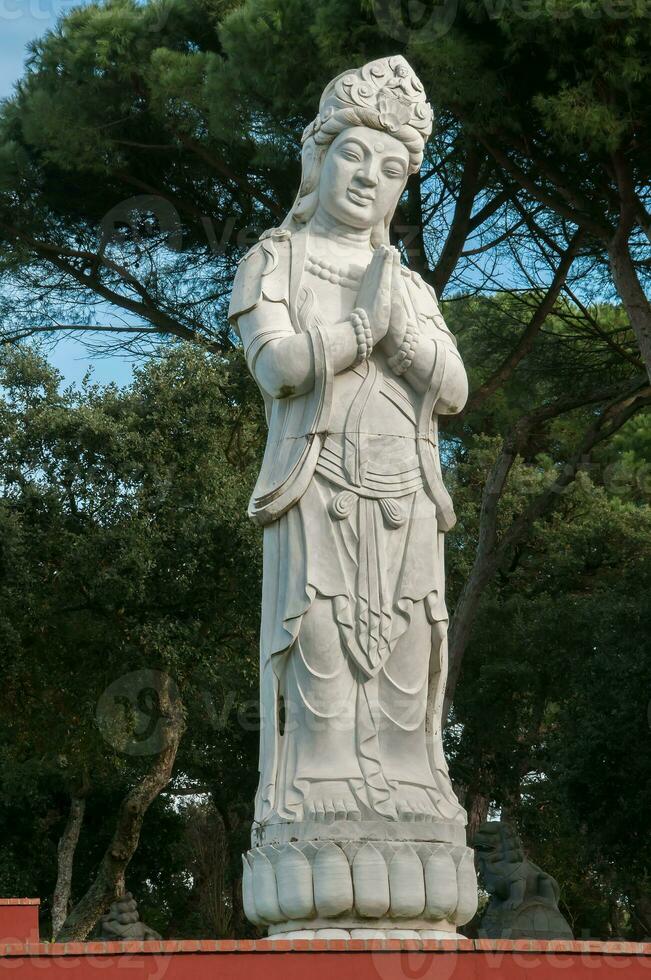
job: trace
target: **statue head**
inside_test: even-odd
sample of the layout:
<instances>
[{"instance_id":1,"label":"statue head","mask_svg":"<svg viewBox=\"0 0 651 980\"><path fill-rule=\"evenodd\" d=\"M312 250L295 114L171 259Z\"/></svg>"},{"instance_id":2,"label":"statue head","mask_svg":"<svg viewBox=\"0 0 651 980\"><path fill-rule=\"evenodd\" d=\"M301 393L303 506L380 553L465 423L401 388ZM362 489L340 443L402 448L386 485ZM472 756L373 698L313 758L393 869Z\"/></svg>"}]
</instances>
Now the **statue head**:
<instances>
[{"instance_id":1,"label":"statue head","mask_svg":"<svg viewBox=\"0 0 651 980\"><path fill-rule=\"evenodd\" d=\"M418 171L422 162L424 147L432 128L432 110L426 99L422 84L402 55L371 62L360 69L346 71L329 83L321 97L318 116L305 130L302 140L302 175L299 193L284 226L305 224L312 217L320 203L339 223L372 230L372 240L375 245L388 241L389 224L409 175Z\"/></svg>"},{"instance_id":2,"label":"statue head","mask_svg":"<svg viewBox=\"0 0 651 980\"><path fill-rule=\"evenodd\" d=\"M517 831L508 823L500 821L488 821L481 824L476 833L472 843L479 864L491 864L521 862L524 858L524 852Z\"/></svg>"}]
</instances>

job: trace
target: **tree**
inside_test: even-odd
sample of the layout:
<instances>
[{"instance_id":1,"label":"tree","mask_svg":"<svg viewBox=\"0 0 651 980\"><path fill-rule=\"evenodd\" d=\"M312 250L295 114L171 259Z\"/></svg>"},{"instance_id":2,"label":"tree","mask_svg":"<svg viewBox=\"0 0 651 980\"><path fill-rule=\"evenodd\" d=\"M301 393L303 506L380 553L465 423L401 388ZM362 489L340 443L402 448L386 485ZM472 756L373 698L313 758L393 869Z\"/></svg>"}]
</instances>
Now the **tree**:
<instances>
[{"instance_id":1,"label":"tree","mask_svg":"<svg viewBox=\"0 0 651 980\"><path fill-rule=\"evenodd\" d=\"M77 9L34 46L28 72L0 116L0 254L6 273L15 277L5 299L3 335L8 339L96 328L94 343L142 348L162 337L181 337L220 352L231 344L223 314L237 259L263 229L279 222L290 207L298 183L299 132L312 117L323 85L347 63L393 52L395 45L355 1L314 5L305 0L280 5L273 0L226 3L203 0L174 0L162 11L157 4L114 0ZM393 232L408 260L439 290L498 283L492 268L523 219L513 207L516 185L506 187L487 151L445 110L421 175L413 178ZM562 229L552 250L562 256L568 247ZM428 60L418 57L416 66L427 78ZM295 51L308 45L304 61L297 65ZM187 283L192 280L192 301L187 303Z\"/></svg>"},{"instance_id":2,"label":"tree","mask_svg":"<svg viewBox=\"0 0 651 980\"><path fill-rule=\"evenodd\" d=\"M647 2L633 2L623 9L608 7L597 0L533 3L525 10L504 5L494 8L477 0L469 0L460 5L451 28L434 45L414 31L409 48L427 60L431 90L440 104L453 114L493 157L507 186L514 182L534 200L571 226L581 228L599 247L636 336L643 359L651 379L651 308L648 297L651 217L649 213L650 133L649 101L651 28Z\"/></svg>"},{"instance_id":3,"label":"tree","mask_svg":"<svg viewBox=\"0 0 651 980\"><path fill-rule=\"evenodd\" d=\"M649 617L648 583L651 506L638 500L637 480L618 477L612 467L613 450L603 449L597 463L560 497L553 519L537 524L533 533L485 593L455 700L453 725L447 735L454 779L466 789L465 804L475 825L485 819L490 806L518 826L534 860L560 880L564 906L577 936L648 936L648 816L648 659L640 653L648 647ZM459 501L463 521L476 520L476 498L470 480L463 480ZM486 439L471 450L461 466L471 473L486 466L482 457L496 450ZM511 494L530 496L532 474L522 465L515 471ZM618 438L634 446L638 427L629 423ZM466 575L453 552L453 581ZM637 457L638 474L645 475L645 458Z\"/></svg>"},{"instance_id":4,"label":"tree","mask_svg":"<svg viewBox=\"0 0 651 980\"><path fill-rule=\"evenodd\" d=\"M30 793L55 790L71 815L60 839L55 929L60 939L84 937L124 884L124 875L137 847L146 811L170 782L176 761L178 779L206 793L205 781L235 787L231 766L240 757L239 785L253 794L253 776L244 781L256 734L226 723L217 731L206 713L215 696L233 694L233 704L254 698L257 656L259 541L246 516L247 476L256 465L262 421L240 362L208 362L206 354L178 351L143 371L124 393L86 383L81 392L58 390L58 376L32 352L4 352L3 376L1 477L2 563L0 622L4 653L2 772L7 798L26 805ZM105 848L80 895L73 871L74 837L85 838L77 800L108 795L114 800L113 827L104 827ZM232 822L242 790L233 793L223 819ZM72 879L74 906L65 921L67 883ZM153 725L150 734L139 745L138 732L144 721ZM179 755L184 726L195 726Z\"/></svg>"}]
</instances>

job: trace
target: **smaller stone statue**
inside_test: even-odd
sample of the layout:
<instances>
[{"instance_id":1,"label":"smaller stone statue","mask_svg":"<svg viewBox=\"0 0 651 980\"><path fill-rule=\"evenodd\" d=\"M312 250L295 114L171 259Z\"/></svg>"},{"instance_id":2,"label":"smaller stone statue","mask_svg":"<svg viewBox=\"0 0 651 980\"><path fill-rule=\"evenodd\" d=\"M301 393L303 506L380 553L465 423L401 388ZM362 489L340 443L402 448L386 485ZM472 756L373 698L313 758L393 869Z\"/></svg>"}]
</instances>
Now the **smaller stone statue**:
<instances>
[{"instance_id":1,"label":"smaller stone statue","mask_svg":"<svg viewBox=\"0 0 651 980\"><path fill-rule=\"evenodd\" d=\"M480 879L491 897L479 923L479 935L483 938L573 939L571 928L557 907L561 889L556 880L525 857L521 842L515 830L506 823L495 821L482 824L475 837L474 842Z\"/></svg>"},{"instance_id":2,"label":"smaller stone statue","mask_svg":"<svg viewBox=\"0 0 651 980\"><path fill-rule=\"evenodd\" d=\"M100 930L99 939L107 941L144 941L161 940L161 936L147 925L140 921L137 904L131 893L127 892L110 906L109 912L100 918Z\"/></svg>"}]
</instances>

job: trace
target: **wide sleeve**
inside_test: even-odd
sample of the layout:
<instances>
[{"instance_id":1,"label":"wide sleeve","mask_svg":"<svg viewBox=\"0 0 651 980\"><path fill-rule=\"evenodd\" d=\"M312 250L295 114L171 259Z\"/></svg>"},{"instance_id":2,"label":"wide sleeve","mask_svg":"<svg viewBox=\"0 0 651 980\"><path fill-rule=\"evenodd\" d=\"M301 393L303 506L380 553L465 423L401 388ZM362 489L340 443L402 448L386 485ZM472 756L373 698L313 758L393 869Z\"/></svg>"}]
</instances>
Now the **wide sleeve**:
<instances>
[{"instance_id":1,"label":"wide sleeve","mask_svg":"<svg viewBox=\"0 0 651 980\"><path fill-rule=\"evenodd\" d=\"M256 244L244 257L239 264L233 285L228 314L230 323L242 341L246 360L251 373L255 374L255 360L267 342L296 334L289 314L289 291L290 245L289 240L269 237ZM286 317L257 318L255 326L245 324L241 318L255 309L264 301L284 306L287 313Z\"/></svg>"}]
</instances>

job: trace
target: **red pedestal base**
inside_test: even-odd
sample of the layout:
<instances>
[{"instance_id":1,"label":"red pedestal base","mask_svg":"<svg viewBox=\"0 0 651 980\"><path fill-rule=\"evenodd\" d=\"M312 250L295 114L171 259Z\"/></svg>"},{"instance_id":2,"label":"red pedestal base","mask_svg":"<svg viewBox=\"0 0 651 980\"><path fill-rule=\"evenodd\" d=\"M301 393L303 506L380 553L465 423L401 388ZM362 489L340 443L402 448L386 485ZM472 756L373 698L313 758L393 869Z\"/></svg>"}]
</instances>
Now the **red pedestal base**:
<instances>
[{"instance_id":1,"label":"red pedestal base","mask_svg":"<svg viewBox=\"0 0 651 980\"><path fill-rule=\"evenodd\" d=\"M0 970L17 970L21 980L39 980L49 973L65 976L67 980L87 980L97 971L103 980L122 980L126 975L163 980L291 980L409 980L416 978L443 980L553 980L562 977L607 980L651 980L651 944L580 942L489 941L345 940L277 941L272 942L186 941L177 942L48 944L0 946Z\"/></svg>"}]
</instances>

